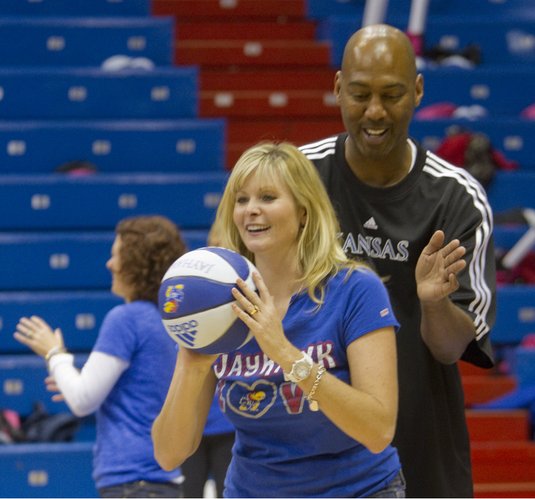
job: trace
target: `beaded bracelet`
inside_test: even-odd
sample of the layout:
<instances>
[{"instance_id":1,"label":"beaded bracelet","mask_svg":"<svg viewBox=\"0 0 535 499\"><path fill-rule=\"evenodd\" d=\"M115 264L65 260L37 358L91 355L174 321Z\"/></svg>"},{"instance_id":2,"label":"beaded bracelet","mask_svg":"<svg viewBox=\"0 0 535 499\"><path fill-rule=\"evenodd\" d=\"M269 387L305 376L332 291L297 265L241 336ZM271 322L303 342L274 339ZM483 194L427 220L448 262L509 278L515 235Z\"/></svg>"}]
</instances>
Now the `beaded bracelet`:
<instances>
[{"instance_id":1,"label":"beaded bracelet","mask_svg":"<svg viewBox=\"0 0 535 499\"><path fill-rule=\"evenodd\" d=\"M319 403L315 400L313 398L323 375L326 371L326 368L322 365L317 368L316 377L309 393L306 398L309 403L309 407L311 411L315 412L319 410Z\"/></svg>"}]
</instances>

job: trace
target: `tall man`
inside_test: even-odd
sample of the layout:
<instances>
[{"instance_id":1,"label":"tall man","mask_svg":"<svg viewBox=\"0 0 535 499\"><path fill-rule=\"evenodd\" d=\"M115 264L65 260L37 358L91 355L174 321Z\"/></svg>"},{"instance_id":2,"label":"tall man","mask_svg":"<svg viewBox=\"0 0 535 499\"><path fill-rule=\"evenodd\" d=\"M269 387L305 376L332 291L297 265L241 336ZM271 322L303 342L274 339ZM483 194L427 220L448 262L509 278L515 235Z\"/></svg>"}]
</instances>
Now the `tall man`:
<instances>
[{"instance_id":1,"label":"tall man","mask_svg":"<svg viewBox=\"0 0 535 499\"><path fill-rule=\"evenodd\" d=\"M399 366L400 403L395 444L399 451L406 479L408 497L468 497L473 495L469 439L465 420L463 391L457 365L459 358L485 368L493 365L489 334L495 315L495 275L491 212L484 190L469 174L421 148L407 136L411 119L423 96L423 78L416 70L414 51L406 34L390 26L379 24L364 27L352 36L346 46L341 70L336 73L334 87L346 132L302 147L302 151L317 165L340 219L345 252L371 262L387 285L401 328L397 335ZM449 267L442 280L423 287L423 278L442 258ZM463 259L457 261L460 252L466 252Z\"/></svg>"}]
</instances>

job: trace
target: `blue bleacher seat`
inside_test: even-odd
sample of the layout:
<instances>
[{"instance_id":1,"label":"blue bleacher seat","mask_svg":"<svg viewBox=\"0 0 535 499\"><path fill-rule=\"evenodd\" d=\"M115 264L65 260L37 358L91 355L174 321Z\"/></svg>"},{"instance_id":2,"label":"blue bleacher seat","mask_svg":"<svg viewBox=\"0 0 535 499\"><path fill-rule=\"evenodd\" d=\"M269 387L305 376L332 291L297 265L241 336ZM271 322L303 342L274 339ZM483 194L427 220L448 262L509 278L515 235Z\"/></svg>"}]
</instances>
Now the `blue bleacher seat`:
<instances>
[{"instance_id":1,"label":"blue bleacher seat","mask_svg":"<svg viewBox=\"0 0 535 499\"><path fill-rule=\"evenodd\" d=\"M458 106L481 105L488 111L489 118L520 117L520 113L528 106L534 103L533 95L525 89L535 87L535 67L526 63L522 68L510 68L506 71L500 68L478 68L471 70L465 70L457 68L443 68L424 71L424 97L420 107L439 102L450 102Z\"/></svg>"},{"instance_id":2,"label":"blue bleacher seat","mask_svg":"<svg viewBox=\"0 0 535 499\"><path fill-rule=\"evenodd\" d=\"M139 17L50 17L46 16L14 17L0 17L0 39L4 41L0 45L0 65L8 66L99 66L108 58L115 55L124 55L134 57L144 57L150 59L154 64L163 66L173 64L173 41L174 19L168 16L164 17L143 16Z\"/></svg>"},{"instance_id":3,"label":"blue bleacher seat","mask_svg":"<svg viewBox=\"0 0 535 499\"><path fill-rule=\"evenodd\" d=\"M471 70L467 70L456 68L443 68L431 69L423 71L424 81L424 95L420 107L424 107L432 104L448 102L458 106L467 106L478 105L485 108L489 118L520 118L521 113L525 108L534 103L533 95L524 89L535 87L535 68L526 64L524 68L511 68L507 71L497 68L478 68Z\"/></svg>"},{"instance_id":4,"label":"blue bleacher seat","mask_svg":"<svg viewBox=\"0 0 535 499\"><path fill-rule=\"evenodd\" d=\"M413 120L410 127L411 135L429 149L434 150L444 139L450 126L457 125L473 132L481 132L487 135L495 149L504 154L507 159L516 162L521 170L535 170L535 145L532 139L535 133L535 121L530 121L517 118L507 118L503 119L484 119L473 121L454 119L426 120Z\"/></svg>"},{"instance_id":5,"label":"blue bleacher seat","mask_svg":"<svg viewBox=\"0 0 535 499\"><path fill-rule=\"evenodd\" d=\"M190 119L186 120L126 120L104 121L7 121L0 122L0 173L51 173L60 165L73 161L82 160L92 162L100 172L163 172L224 171L225 145L225 121L220 119Z\"/></svg>"},{"instance_id":6,"label":"blue bleacher seat","mask_svg":"<svg viewBox=\"0 0 535 499\"><path fill-rule=\"evenodd\" d=\"M495 225L493 231L495 248L501 252L505 252L512 248L524 235L529 228L527 225L518 225Z\"/></svg>"},{"instance_id":7,"label":"blue bleacher seat","mask_svg":"<svg viewBox=\"0 0 535 499\"><path fill-rule=\"evenodd\" d=\"M80 418L80 426L76 432L74 436L74 442L94 442L96 438L96 419L94 414L93 414Z\"/></svg>"},{"instance_id":8,"label":"blue bleacher seat","mask_svg":"<svg viewBox=\"0 0 535 499\"><path fill-rule=\"evenodd\" d=\"M68 497L99 497L91 476L93 442L72 442L68 443L45 443L0 445L0 467L2 471L2 480L0 480L0 497L37 497L41 498Z\"/></svg>"},{"instance_id":9,"label":"blue bleacher seat","mask_svg":"<svg viewBox=\"0 0 535 499\"><path fill-rule=\"evenodd\" d=\"M428 12L430 17L449 15L460 17L466 17L476 13L489 17L494 16L519 17L534 16L533 7L533 0L470 0L470 4L466 4L466 0L429 0ZM356 23L360 26L365 5L365 0L307 0L307 13L311 18L320 19L335 15L340 15L354 18ZM412 0L396 0L388 2L386 22L407 24Z\"/></svg>"},{"instance_id":10,"label":"blue bleacher seat","mask_svg":"<svg viewBox=\"0 0 535 499\"><path fill-rule=\"evenodd\" d=\"M522 69L535 60L535 51L533 47L535 9L531 6L531 18L527 19L524 13L513 16L507 22L502 18L494 19L482 14L477 16L452 14L448 17L437 17L429 16L426 27L425 42L425 48L430 49L439 44L445 48L452 50L461 50L469 45L474 44L479 47L482 61L480 68L487 66L492 66L499 72L502 65ZM346 15L332 15L321 20L318 27L317 36L320 40L327 40L331 42L331 62L336 67L340 67L345 44L351 35L360 28L362 19ZM386 19L389 23L403 30L407 28L407 17L402 18ZM463 70L462 77L469 75L470 71ZM518 81L519 86L524 82Z\"/></svg>"},{"instance_id":11,"label":"blue bleacher seat","mask_svg":"<svg viewBox=\"0 0 535 499\"><path fill-rule=\"evenodd\" d=\"M496 173L487 190L489 201L495 213L517 208L535 208L535 171L530 171L526 172L516 171L508 172L500 171Z\"/></svg>"},{"instance_id":12,"label":"blue bleacher seat","mask_svg":"<svg viewBox=\"0 0 535 499\"><path fill-rule=\"evenodd\" d=\"M184 237L186 242L188 251L190 251L207 245L207 241L208 237L209 229L201 229L199 230L187 230L181 231Z\"/></svg>"},{"instance_id":13,"label":"blue bleacher seat","mask_svg":"<svg viewBox=\"0 0 535 499\"><path fill-rule=\"evenodd\" d=\"M520 343L525 335L529 333L535 332L535 286L523 285L517 285L500 286L497 291L497 309L496 322L491 332L491 340L496 346L503 345L516 345Z\"/></svg>"},{"instance_id":14,"label":"blue bleacher seat","mask_svg":"<svg viewBox=\"0 0 535 499\"><path fill-rule=\"evenodd\" d=\"M59 230L113 230L118 221L127 216L146 214L160 214L172 219L183 229L205 229L211 226L228 174L203 172L196 174L101 174L79 177L56 174L42 175L0 175L0 212L11 214L0 219L0 230L43 230L43 228Z\"/></svg>"},{"instance_id":15,"label":"blue bleacher seat","mask_svg":"<svg viewBox=\"0 0 535 499\"><path fill-rule=\"evenodd\" d=\"M0 281L0 289L13 291L0 292L0 330L3 340L0 344L0 354L26 352L27 348L11 338L20 317L36 314L43 317L50 323L62 329L66 343L71 351L83 352L91 349L105 314L122 300L106 290L111 286L111 278L105 267L114 234L66 233L26 233L19 235L0 235L0 258L5 270ZM207 231L183 231L189 250L206 245Z\"/></svg>"},{"instance_id":16,"label":"blue bleacher seat","mask_svg":"<svg viewBox=\"0 0 535 499\"><path fill-rule=\"evenodd\" d=\"M109 289L111 282L111 276L105 265L110 256L110 250L114 234L110 232L94 233L73 232L69 233L24 233L0 234L0 254L5 266L0 279L0 289L5 290L86 289Z\"/></svg>"},{"instance_id":17,"label":"blue bleacher seat","mask_svg":"<svg viewBox=\"0 0 535 499\"><path fill-rule=\"evenodd\" d=\"M0 4L0 16L10 16L14 15L23 16L35 15L52 16L141 16L149 14L150 0L91 0L87 1L59 0L36 1L34 0L3 0Z\"/></svg>"},{"instance_id":18,"label":"blue bleacher seat","mask_svg":"<svg viewBox=\"0 0 535 499\"><path fill-rule=\"evenodd\" d=\"M42 402L46 411L51 414L70 411L65 402L56 402L51 400L52 393L48 392L44 381L48 374L44 359L31 352L27 354L0 355L0 407L13 410L24 416L31 414L35 402ZM87 354L75 354L75 366L81 369L87 358Z\"/></svg>"},{"instance_id":19,"label":"blue bleacher seat","mask_svg":"<svg viewBox=\"0 0 535 499\"><path fill-rule=\"evenodd\" d=\"M0 343L0 354L6 353L25 352L26 348L14 340L11 335L20 317L37 314L63 330L66 343L72 351L82 352L90 350L95 340L101 323L107 311L123 301L110 292L111 278L105 267L113 237L112 233L106 235L82 233L67 234L31 233L18 236L0 235L0 261L4 262L4 270L0 283L0 323L0 333L3 339ZM189 250L206 245L207 231L183 231Z\"/></svg>"},{"instance_id":20,"label":"blue bleacher seat","mask_svg":"<svg viewBox=\"0 0 535 499\"><path fill-rule=\"evenodd\" d=\"M514 371L518 382L519 388L526 388L535 387L535 348L531 347L518 347L515 351Z\"/></svg>"},{"instance_id":21,"label":"blue bleacher seat","mask_svg":"<svg viewBox=\"0 0 535 499\"><path fill-rule=\"evenodd\" d=\"M191 66L161 67L149 71L143 70L106 71L99 68L0 68L0 116L4 119L50 119L54 120L69 119L123 119L134 118L145 119L164 118L169 119L196 118L198 114L198 68Z\"/></svg>"},{"instance_id":22,"label":"blue bleacher seat","mask_svg":"<svg viewBox=\"0 0 535 499\"><path fill-rule=\"evenodd\" d=\"M29 353L28 348L16 341L13 337L16 325L21 317L35 315L42 317L53 327L59 327L62 331L65 343L71 352L87 352L91 350L97 337L98 331L104 317L109 310L124 301L108 291L85 291L52 291L0 292L0 334L2 338L0 345L0 354Z\"/></svg>"},{"instance_id":23,"label":"blue bleacher seat","mask_svg":"<svg viewBox=\"0 0 535 499\"><path fill-rule=\"evenodd\" d=\"M331 16L345 16L354 18L355 26L360 26L362 21L362 16L364 9L365 0L353 0L349 1L345 0L307 0L306 4L307 12L307 16L313 19L323 20Z\"/></svg>"},{"instance_id":24,"label":"blue bleacher seat","mask_svg":"<svg viewBox=\"0 0 535 499\"><path fill-rule=\"evenodd\" d=\"M428 48L438 46L454 50L459 50L471 44L476 45L480 51L483 65L520 66L535 62L535 50L533 46L533 39L535 35L535 13L532 5L531 10L527 9L521 16L491 17L486 14L478 13L478 17L457 15L446 17L430 17L426 29L425 43Z\"/></svg>"},{"instance_id":25,"label":"blue bleacher seat","mask_svg":"<svg viewBox=\"0 0 535 499\"><path fill-rule=\"evenodd\" d=\"M51 290L109 289L111 282L111 276L105 265L109 258L114 235L112 231L90 232L80 230L69 232L34 232L0 233L0 259L3 269L0 279L0 291ZM184 230L183 235L189 251L206 245L208 230Z\"/></svg>"}]
</instances>

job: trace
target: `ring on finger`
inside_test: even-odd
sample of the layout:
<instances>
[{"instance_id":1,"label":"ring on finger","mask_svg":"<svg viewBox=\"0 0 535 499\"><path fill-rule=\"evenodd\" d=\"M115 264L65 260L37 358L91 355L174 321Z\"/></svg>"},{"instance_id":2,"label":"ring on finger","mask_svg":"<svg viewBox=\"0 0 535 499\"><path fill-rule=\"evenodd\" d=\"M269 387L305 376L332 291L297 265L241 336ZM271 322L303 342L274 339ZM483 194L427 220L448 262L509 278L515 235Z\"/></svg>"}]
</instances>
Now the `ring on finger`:
<instances>
[{"instance_id":1,"label":"ring on finger","mask_svg":"<svg viewBox=\"0 0 535 499\"><path fill-rule=\"evenodd\" d=\"M249 315L252 316L253 316L257 313L258 313L260 309L259 310L258 306L254 305L253 306L252 310L249 311Z\"/></svg>"}]
</instances>

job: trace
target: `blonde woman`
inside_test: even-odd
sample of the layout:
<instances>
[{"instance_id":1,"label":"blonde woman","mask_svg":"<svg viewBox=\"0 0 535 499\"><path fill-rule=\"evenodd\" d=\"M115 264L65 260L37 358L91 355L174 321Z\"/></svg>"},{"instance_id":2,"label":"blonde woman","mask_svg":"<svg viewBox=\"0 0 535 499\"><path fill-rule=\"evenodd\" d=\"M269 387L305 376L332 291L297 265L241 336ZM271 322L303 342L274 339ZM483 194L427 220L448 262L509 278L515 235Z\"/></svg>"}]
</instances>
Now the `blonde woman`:
<instances>
[{"instance_id":1,"label":"blonde woman","mask_svg":"<svg viewBox=\"0 0 535 499\"><path fill-rule=\"evenodd\" d=\"M234 290L236 315L250 328L255 338L238 351L218 356L201 355L181 348L165 404L152 429L156 457L165 470L181 464L198 446L216 386L221 409L236 427L236 440L225 484L225 497L313 497L404 496L404 486L397 451L389 445L394 433L397 411L397 389L395 330L397 326L384 286L374 272L347 259L337 240L338 226L335 214L313 164L295 147L287 143L262 143L244 152L230 175L217 215L222 246L236 250L253 261L258 270L254 277L258 294L239 279Z\"/></svg>"}]
</instances>

